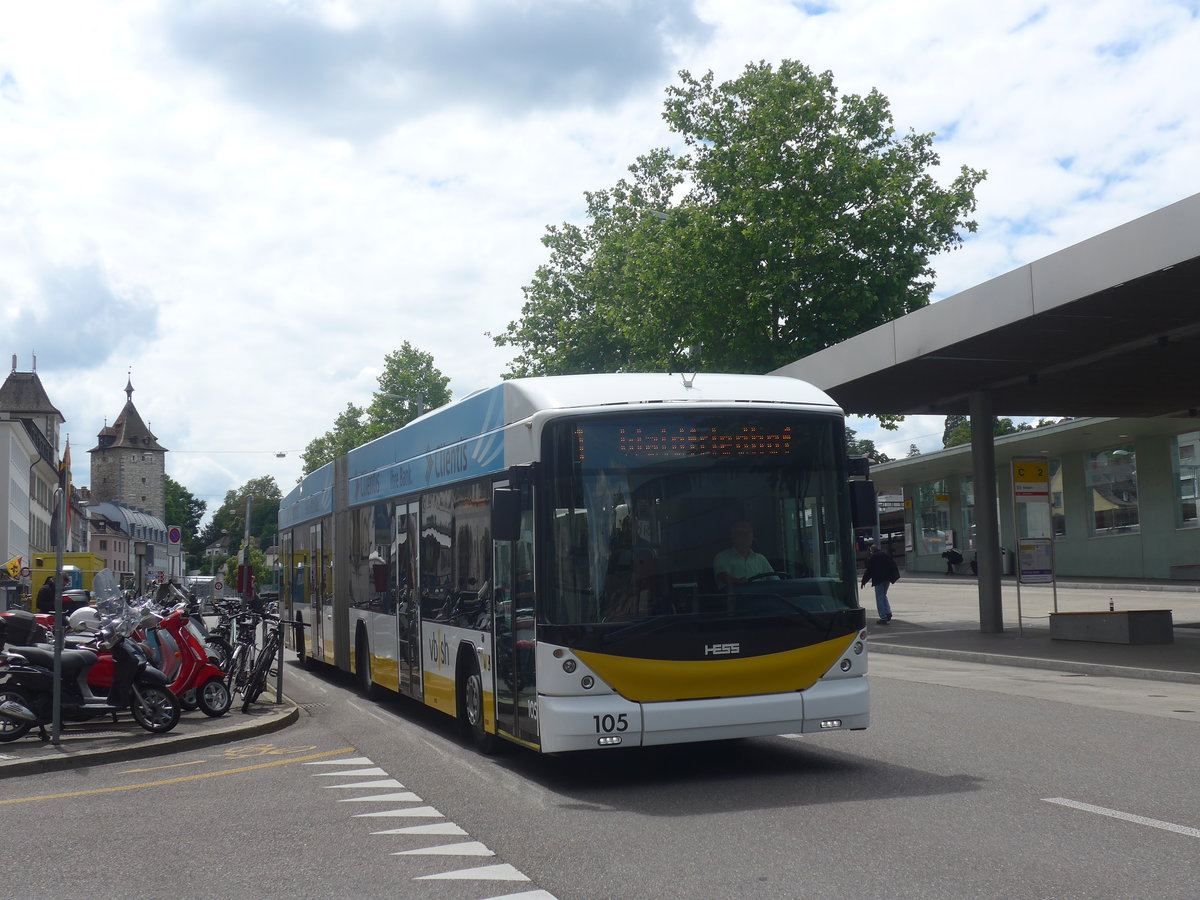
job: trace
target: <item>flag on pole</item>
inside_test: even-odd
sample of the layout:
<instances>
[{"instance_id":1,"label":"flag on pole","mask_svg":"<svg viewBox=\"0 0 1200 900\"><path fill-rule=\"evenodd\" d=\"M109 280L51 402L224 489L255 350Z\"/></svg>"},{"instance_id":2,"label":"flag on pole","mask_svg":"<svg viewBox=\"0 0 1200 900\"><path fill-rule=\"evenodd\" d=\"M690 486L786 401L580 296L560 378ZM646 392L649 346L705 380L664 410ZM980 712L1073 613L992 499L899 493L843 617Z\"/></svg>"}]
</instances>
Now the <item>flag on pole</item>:
<instances>
[{"instance_id":1,"label":"flag on pole","mask_svg":"<svg viewBox=\"0 0 1200 900\"><path fill-rule=\"evenodd\" d=\"M66 442L64 452L59 469L59 482L62 492L65 516L64 520L64 533L69 535L71 526L70 505L71 471L70 444L68 436ZM64 547L69 542L64 541Z\"/></svg>"},{"instance_id":2,"label":"flag on pole","mask_svg":"<svg viewBox=\"0 0 1200 900\"><path fill-rule=\"evenodd\" d=\"M22 556L16 556L11 559L4 565L4 569L12 579L16 579L20 574L22 566Z\"/></svg>"}]
</instances>

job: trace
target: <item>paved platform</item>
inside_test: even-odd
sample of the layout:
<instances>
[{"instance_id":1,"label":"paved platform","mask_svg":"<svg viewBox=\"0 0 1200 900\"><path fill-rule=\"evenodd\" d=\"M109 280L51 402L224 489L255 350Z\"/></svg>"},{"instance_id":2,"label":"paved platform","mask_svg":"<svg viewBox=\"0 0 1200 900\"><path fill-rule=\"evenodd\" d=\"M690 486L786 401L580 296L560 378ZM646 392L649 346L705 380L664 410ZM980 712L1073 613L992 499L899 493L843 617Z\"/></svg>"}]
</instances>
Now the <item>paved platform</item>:
<instances>
[{"instance_id":1,"label":"paved platform","mask_svg":"<svg viewBox=\"0 0 1200 900\"><path fill-rule=\"evenodd\" d=\"M1052 586L1020 586L1008 578L1002 583L1003 631L998 633L981 632L977 584L973 577L905 573L889 593L894 618L888 626L875 625L873 592L868 587L859 595L868 612L871 653L892 653L1155 680L1200 683L1200 584L1173 582L1134 582L1112 579L1075 579ZM1055 612L1106 611L1111 603L1116 610L1171 609L1174 623L1174 643L1131 645L1050 639L1049 614Z\"/></svg>"},{"instance_id":2,"label":"paved platform","mask_svg":"<svg viewBox=\"0 0 1200 900\"><path fill-rule=\"evenodd\" d=\"M156 735L141 729L126 713L116 725L109 718L80 723L64 723L58 745L41 741L37 727L20 740L0 744L0 779L26 774L53 771L156 756L216 745L274 732L286 727L299 719L299 708L285 696L280 703L268 702L256 703L248 713L243 713L238 703L224 716L213 719L198 710L184 713L176 727L166 734ZM273 699L274 690L265 695ZM5 790L0 786L0 798Z\"/></svg>"}]
</instances>

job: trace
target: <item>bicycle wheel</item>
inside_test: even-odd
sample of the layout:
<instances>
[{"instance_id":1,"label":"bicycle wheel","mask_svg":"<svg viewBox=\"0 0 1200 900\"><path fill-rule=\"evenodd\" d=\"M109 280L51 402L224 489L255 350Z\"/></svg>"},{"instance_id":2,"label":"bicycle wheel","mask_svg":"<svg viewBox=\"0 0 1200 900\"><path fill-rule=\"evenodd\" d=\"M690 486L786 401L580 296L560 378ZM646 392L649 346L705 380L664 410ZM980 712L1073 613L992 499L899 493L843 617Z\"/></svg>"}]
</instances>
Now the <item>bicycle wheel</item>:
<instances>
[{"instance_id":1,"label":"bicycle wheel","mask_svg":"<svg viewBox=\"0 0 1200 900\"><path fill-rule=\"evenodd\" d=\"M230 693L235 693L244 688L249 670L249 645L245 643L239 643L234 648L226 673L226 680Z\"/></svg>"},{"instance_id":2,"label":"bicycle wheel","mask_svg":"<svg viewBox=\"0 0 1200 900\"><path fill-rule=\"evenodd\" d=\"M248 680L244 693L243 712L248 712L251 705L262 693L266 688L268 679L275 663L279 647L280 638L277 631L271 631L268 636L264 645L257 659L252 673Z\"/></svg>"}]
</instances>

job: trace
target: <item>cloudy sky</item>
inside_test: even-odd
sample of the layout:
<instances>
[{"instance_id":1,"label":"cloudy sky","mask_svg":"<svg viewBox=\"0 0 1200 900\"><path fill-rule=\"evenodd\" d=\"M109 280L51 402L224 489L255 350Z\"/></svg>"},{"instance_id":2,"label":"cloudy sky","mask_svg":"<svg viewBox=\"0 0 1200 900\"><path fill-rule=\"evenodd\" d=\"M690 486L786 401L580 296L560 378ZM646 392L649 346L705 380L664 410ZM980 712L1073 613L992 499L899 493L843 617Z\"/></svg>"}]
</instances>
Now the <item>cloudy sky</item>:
<instances>
[{"instance_id":1,"label":"cloudy sky","mask_svg":"<svg viewBox=\"0 0 1200 900\"><path fill-rule=\"evenodd\" d=\"M989 170L978 193L978 231L962 249L935 260L941 298L1200 191L1200 0L1008 0L1003 4L950 0L404 0L49 0L8 5L0 31L0 301L5 351L26 372L33 361L73 440L77 484L87 482L83 452L122 408L130 374L136 406L168 449L167 472L212 507L252 476L273 475L286 493L300 474L299 452L350 402L368 402L385 355L406 340L431 354L457 397L496 382L510 355L487 338L519 315L523 287L546 255L540 239L547 224L582 220L583 191L611 186L640 152L675 142L660 119L664 89L681 69L732 79L751 61L797 59L816 71L831 70L843 93L878 89L891 99L897 129L935 132L946 184L961 163ZM940 446L942 419L914 417L898 433L877 435L871 423L856 423L891 456Z\"/></svg>"}]
</instances>

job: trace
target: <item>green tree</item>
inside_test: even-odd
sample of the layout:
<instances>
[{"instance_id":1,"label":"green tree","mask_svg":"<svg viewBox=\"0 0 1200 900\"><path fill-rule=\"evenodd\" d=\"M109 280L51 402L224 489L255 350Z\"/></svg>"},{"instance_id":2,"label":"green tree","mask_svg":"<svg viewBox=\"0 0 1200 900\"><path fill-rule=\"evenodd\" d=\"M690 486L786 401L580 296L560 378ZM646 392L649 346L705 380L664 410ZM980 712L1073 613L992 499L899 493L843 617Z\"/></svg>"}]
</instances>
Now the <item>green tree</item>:
<instances>
[{"instance_id":1,"label":"green tree","mask_svg":"<svg viewBox=\"0 0 1200 900\"><path fill-rule=\"evenodd\" d=\"M958 415L947 415L945 419L943 437L943 448L953 446L960 442L958 437L960 429L965 425L967 429L967 440L969 443L970 428L969 424L970 420L968 416Z\"/></svg>"},{"instance_id":2,"label":"green tree","mask_svg":"<svg viewBox=\"0 0 1200 900\"><path fill-rule=\"evenodd\" d=\"M498 345L518 348L511 376L647 369L766 372L927 304L933 284L930 256L961 244L960 230L973 231L974 189L986 174L964 167L948 188L941 188L927 172L939 163L931 134L896 134L887 99L879 93L838 95L830 72L817 75L798 62L784 61L776 70L766 63L750 64L738 79L717 85L711 73L699 79L680 72L680 84L668 88L664 119L687 147L680 156L661 148L640 157L614 188L586 194L588 225L549 226L543 240L551 255L525 288L522 316L493 338Z\"/></svg>"},{"instance_id":3,"label":"green tree","mask_svg":"<svg viewBox=\"0 0 1200 900\"><path fill-rule=\"evenodd\" d=\"M273 476L262 476L250 480L235 490L227 491L223 503L215 512L201 538L204 547L216 542L223 536L228 536L228 551L232 556L237 553L245 541L247 497L252 497L250 524L251 549L265 549L273 545L277 533L278 511L282 494Z\"/></svg>"},{"instance_id":4,"label":"green tree","mask_svg":"<svg viewBox=\"0 0 1200 900\"><path fill-rule=\"evenodd\" d=\"M371 402L364 410L351 402L335 421L332 429L309 443L302 455L304 474L308 474L349 451L408 423L422 412L444 405L450 401L449 379L434 366L433 357L405 341L399 349L388 354L384 360L384 369L378 378L379 390L374 393Z\"/></svg>"},{"instance_id":5,"label":"green tree","mask_svg":"<svg viewBox=\"0 0 1200 900\"><path fill-rule=\"evenodd\" d=\"M968 417L959 416L953 417L947 416L947 426L944 436L944 448L971 443L972 428ZM1058 420L1052 419L1039 419L1035 424L1025 423L1014 423L1011 418L993 417L993 435L997 437L1003 435L1017 433L1056 424ZM958 419L954 426L950 427L950 418Z\"/></svg>"},{"instance_id":6,"label":"green tree","mask_svg":"<svg viewBox=\"0 0 1200 900\"><path fill-rule=\"evenodd\" d=\"M168 526L177 525L181 528L183 537L182 544L186 557L185 570L198 567L204 546L200 540L199 524L207 508L206 501L199 500L181 484L168 475L165 479L165 512Z\"/></svg>"},{"instance_id":7,"label":"green tree","mask_svg":"<svg viewBox=\"0 0 1200 900\"><path fill-rule=\"evenodd\" d=\"M274 582L273 574L267 569L266 554L261 550L251 547L249 552L250 560L254 575L255 591L262 591ZM238 556L233 556L224 561L222 568L222 575L226 585L236 588L238 584Z\"/></svg>"},{"instance_id":8,"label":"green tree","mask_svg":"<svg viewBox=\"0 0 1200 900\"><path fill-rule=\"evenodd\" d=\"M847 453L851 456L866 456L872 464L888 463L891 459L885 454L877 450L873 441L869 439L859 439L855 430L847 427L846 432Z\"/></svg>"}]
</instances>

